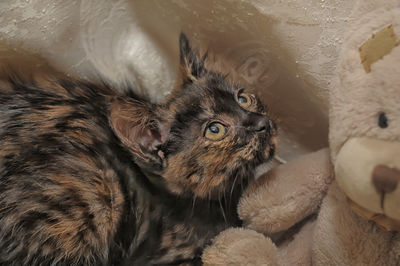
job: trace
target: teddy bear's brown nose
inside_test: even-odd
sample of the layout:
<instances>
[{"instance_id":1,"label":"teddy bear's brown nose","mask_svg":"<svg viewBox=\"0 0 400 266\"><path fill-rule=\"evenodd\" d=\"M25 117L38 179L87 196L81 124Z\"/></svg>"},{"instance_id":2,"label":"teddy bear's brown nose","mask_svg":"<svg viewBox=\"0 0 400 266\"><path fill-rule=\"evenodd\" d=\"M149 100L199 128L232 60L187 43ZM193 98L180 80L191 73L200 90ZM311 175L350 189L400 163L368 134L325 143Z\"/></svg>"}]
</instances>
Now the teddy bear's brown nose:
<instances>
[{"instance_id":1,"label":"teddy bear's brown nose","mask_svg":"<svg viewBox=\"0 0 400 266\"><path fill-rule=\"evenodd\" d=\"M377 165L374 169L372 174L372 178L373 184L378 193L383 194L392 192L396 189L398 184L400 181L400 170L399 170L395 168L391 168L384 165Z\"/></svg>"}]
</instances>

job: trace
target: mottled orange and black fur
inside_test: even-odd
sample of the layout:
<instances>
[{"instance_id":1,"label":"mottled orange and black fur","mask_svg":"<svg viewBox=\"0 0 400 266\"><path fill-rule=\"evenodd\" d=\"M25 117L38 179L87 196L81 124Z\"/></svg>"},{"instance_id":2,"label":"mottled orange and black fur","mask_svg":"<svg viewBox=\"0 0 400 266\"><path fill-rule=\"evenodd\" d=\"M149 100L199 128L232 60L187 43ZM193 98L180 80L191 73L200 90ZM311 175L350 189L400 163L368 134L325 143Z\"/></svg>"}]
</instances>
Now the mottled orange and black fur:
<instances>
[{"instance_id":1,"label":"mottled orange and black fur","mask_svg":"<svg viewBox=\"0 0 400 266\"><path fill-rule=\"evenodd\" d=\"M253 95L245 94L240 87L230 84L220 75L205 68L204 62L190 46L185 36L181 34L180 43L183 84L164 104L157 105L134 95L121 95L109 86L56 78L35 78L28 81L12 78L0 84L0 265L158 265L162 264L199 263L202 250L217 233L230 226L239 224L236 209L237 198L253 175L255 167L273 157L276 127L267 116L263 106Z\"/></svg>"}]
</instances>

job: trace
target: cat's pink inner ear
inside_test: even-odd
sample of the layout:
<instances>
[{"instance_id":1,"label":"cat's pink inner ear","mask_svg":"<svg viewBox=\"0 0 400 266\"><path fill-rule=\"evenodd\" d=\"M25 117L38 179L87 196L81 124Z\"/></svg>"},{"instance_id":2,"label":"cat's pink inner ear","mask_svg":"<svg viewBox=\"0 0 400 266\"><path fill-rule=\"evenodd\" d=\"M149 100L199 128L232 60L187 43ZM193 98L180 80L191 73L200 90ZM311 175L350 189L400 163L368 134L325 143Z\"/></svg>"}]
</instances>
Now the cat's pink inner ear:
<instances>
[{"instance_id":1,"label":"cat's pink inner ear","mask_svg":"<svg viewBox=\"0 0 400 266\"><path fill-rule=\"evenodd\" d=\"M137 123L136 125L130 121L121 117L117 115L113 115L110 120L110 123L114 131L114 132L123 144L128 147L135 153L141 152L140 151L139 146L137 142L138 136L139 126Z\"/></svg>"},{"instance_id":2,"label":"cat's pink inner ear","mask_svg":"<svg viewBox=\"0 0 400 266\"><path fill-rule=\"evenodd\" d=\"M169 131L159 120L154 117L153 107L151 104L131 102L124 100L117 100L111 104L111 108L109 121L112 128L117 136L125 146L127 146L135 155L146 159L150 153L154 154L154 151L157 151L159 146L165 142Z\"/></svg>"},{"instance_id":3,"label":"cat's pink inner ear","mask_svg":"<svg viewBox=\"0 0 400 266\"><path fill-rule=\"evenodd\" d=\"M136 133L136 137L138 141L141 148L149 151L153 151L157 150L159 145L163 144L161 133L159 129L160 128L156 128L148 127L141 132Z\"/></svg>"}]
</instances>

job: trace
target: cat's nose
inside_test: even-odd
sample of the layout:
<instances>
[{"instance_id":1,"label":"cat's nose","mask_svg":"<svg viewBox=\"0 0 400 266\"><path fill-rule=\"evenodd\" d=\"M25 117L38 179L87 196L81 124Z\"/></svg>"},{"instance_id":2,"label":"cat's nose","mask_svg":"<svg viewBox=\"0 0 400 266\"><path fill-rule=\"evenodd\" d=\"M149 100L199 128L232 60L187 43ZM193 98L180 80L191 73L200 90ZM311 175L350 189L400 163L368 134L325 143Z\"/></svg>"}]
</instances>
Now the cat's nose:
<instances>
[{"instance_id":1,"label":"cat's nose","mask_svg":"<svg viewBox=\"0 0 400 266\"><path fill-rule=\"evenodd\" d=\"M269 119L267 118L263 118L258 121L257 122L256 126L255 127L255 131L259 133L264 133L268 131L269 131Z\"/></svg>"},{"instance_id":2,"label":"cat's nose","mask_svg":"<svg viewBox=\"0 0 400 266\"><path fill-rule=\"evenodd\" d=\"M245 124L245 125L249 130L254 131L257 133L270 133L273 126L272 122L267 116L255 113L248 114L248 118Z\"/></svg>"}]
</instances>

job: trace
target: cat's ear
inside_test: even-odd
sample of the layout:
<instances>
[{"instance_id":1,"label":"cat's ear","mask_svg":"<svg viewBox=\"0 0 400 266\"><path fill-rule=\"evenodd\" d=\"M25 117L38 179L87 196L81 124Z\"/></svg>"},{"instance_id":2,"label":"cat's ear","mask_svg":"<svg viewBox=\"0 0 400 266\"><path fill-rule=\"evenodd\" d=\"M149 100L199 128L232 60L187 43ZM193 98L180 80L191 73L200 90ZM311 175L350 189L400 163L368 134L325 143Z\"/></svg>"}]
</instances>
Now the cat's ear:
<instances>
[{"instance_id":1,"label":"cat's ear","mask_svg":"<svg viewBox=\"0 0 400 266\"><path fill-rule=\"evenodd\" d=\"M169 134L169 129L166 125L166 122L162 121L157 112L158 106L146 102L142 102L117 98L112 102L110 110L109 122L115 134L126 147L128 147L133 154L142 161L157 164L162 167L164 163L164 154L160 149L161 145L165 143Z\"/></svg>"},{"instance_id":2,"label":"cat's ear","mask_svg":"<svg viewBox=\"0 0 400 266\"><path fill-rule=\"evenodd\" d=\"M180 62L183 82L192 82L197 80L205 74L206 70L204 65L207 54L200 58L198 51L192 49L188 39L184 33L181 33L179 38L180 56Z\"/></svg>"}]
</instances>

